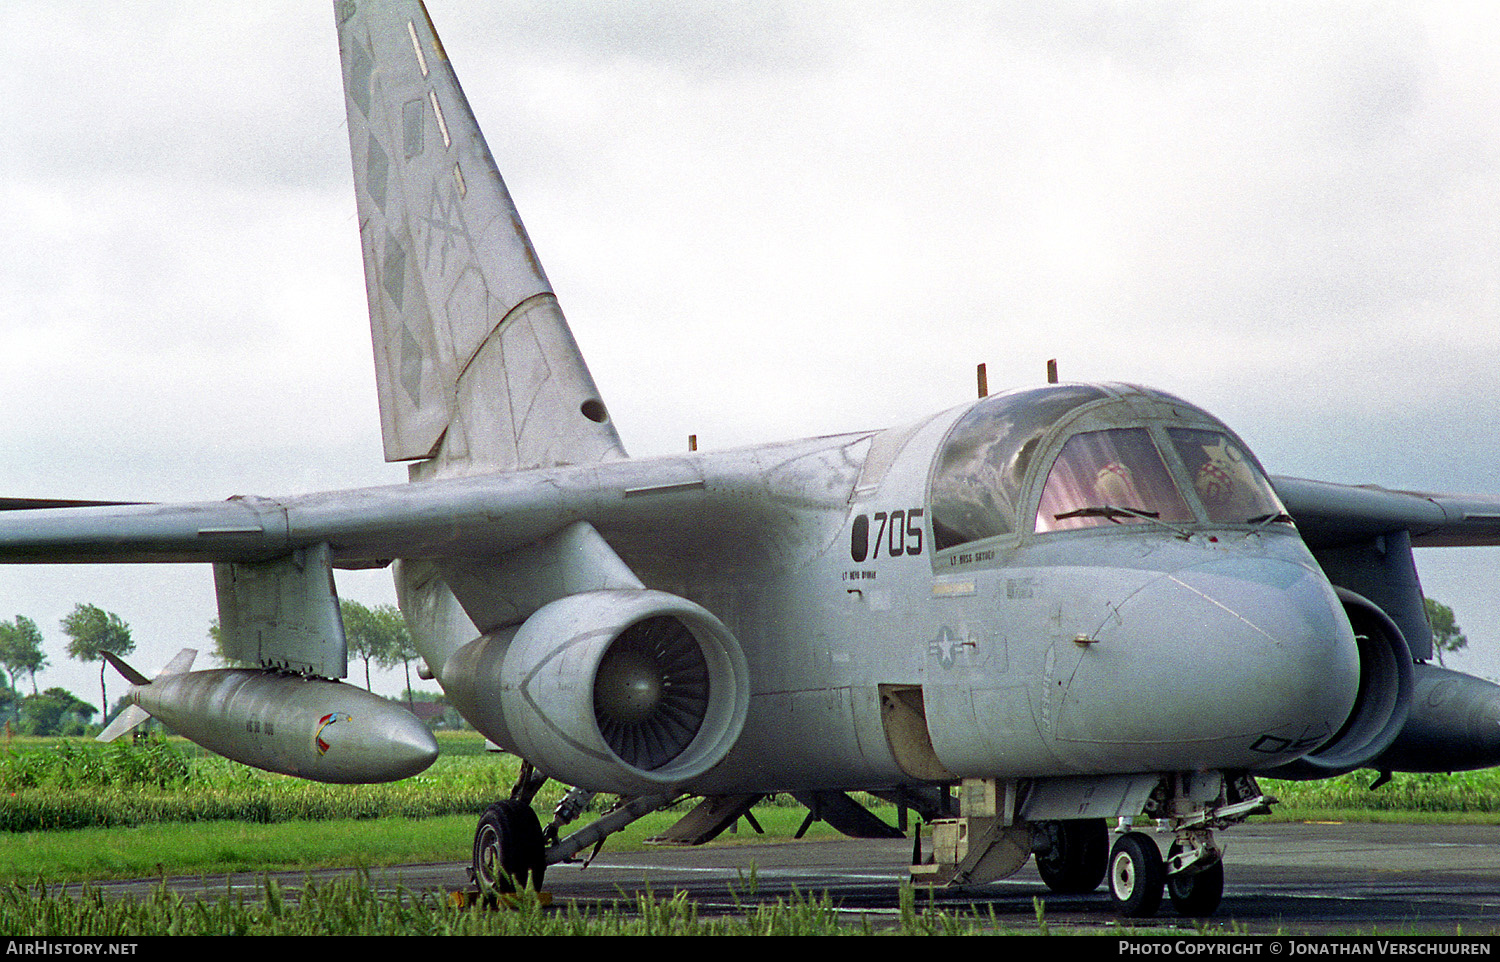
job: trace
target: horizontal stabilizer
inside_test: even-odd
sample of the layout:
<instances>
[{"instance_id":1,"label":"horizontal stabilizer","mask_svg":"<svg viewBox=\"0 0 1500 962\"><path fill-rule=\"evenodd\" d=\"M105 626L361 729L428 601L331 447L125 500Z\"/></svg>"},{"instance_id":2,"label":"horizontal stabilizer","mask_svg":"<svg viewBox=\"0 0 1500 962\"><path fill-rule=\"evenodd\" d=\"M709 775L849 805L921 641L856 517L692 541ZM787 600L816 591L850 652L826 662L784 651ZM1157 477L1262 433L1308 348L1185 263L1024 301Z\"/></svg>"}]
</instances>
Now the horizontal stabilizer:
<instances>
[{"instance_id":1,"label":"horizontal stabilizer","mask_svg":"<svg viewBox=\"0 0 1500 962\"><path fill-rule=\"evenodd\" d=\"M184 674L190 671L197 654L197 649L184 648L157 674L158 679L173 675Z\"/></svg>"},{"instance_id":2,"label":"horizontal stabilizer","mask_svg":"<svg viewBox=\"0 0 1500 962\"><path fill-rule=\"evenodd\" d=\"M197 649L184 648L165 666L159 671L156 677L161 678L190 671L197 654ZM119 657L108 651L100 652L105 660L133 685L148 685L152 680L147 678Z\"/></svg>"},{"instance_id":3,"label":"horizontal stabilizer","mask_svg":"<svg viewBox=\"0 0 1500 962\"><path fill-rule=\"evenodd\" d=\"M101 742L109 742L134 729L150 717L150 713L136 704L130 704L95 738ZM157 679L184 674L190 671L197 654L196 649L184 648L158 673ZM106 651L101 653L105 660L134 686L148 686L152 681L112 653Z\"/></svg>"}]
</instances>

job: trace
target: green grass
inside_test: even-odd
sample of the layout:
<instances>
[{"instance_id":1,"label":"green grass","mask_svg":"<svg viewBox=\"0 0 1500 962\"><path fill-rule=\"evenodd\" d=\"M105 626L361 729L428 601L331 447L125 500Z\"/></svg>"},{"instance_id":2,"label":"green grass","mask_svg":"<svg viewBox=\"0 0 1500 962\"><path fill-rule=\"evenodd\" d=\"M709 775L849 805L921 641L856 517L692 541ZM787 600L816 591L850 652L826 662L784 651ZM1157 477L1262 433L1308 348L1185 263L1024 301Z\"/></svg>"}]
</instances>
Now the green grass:
<instances>
[{"instance_id":1,"label":"green grass","mask_svg":"<svg viewBox=\"0 0 1500 962\"><path fill-rule=\"evenodd\" d=\"M327 785L266 773L203 752L179 739L158 739L136 746L123 742L108 746L78 741L9 746L0 759L0 831L10 832L131 826L163 822L238 821L263 822L380 818L395 815L416 818L478 812L495 799L507 795L516 777L516 759L484 753L482 738L447 735L439 741L444 753L424 774L399 782L376 785ZM555 802L563 790L558 786L546 798Z\"/></svg>"},{"instance_id":2,"label":"green grass","mask_svg":"<svg viewBox=\"0 0 1500 962\"><path fill-rule=\"evenodd\" d=\"M910 885L903 887L895 916L853 917L836 909L826 895L795 896L772 904L747 906L741 914L701 918L697 905L681 894L666 899L643 894L629 911L587 911L574 904L549 910L534 895L523 894L508 911L487 911L456 907L437 894L405 892L378 894L364 877L286 888L267 878L252 899L241 894L186 900L160 887L144 899L106 898L95 888L76 896L17 886L0 889L0 931L10 936L104 938L161 935L359 935L371 936L480 935L812 936L823 935L958 935L1049 934L1039 908L1036 926L1002 925L992 914L924 905Z\"/></svg>"},{"instance_id":3,"label":"green grass","mask_svg":"<svg viewBox=\"0 0 1500 962\"><path fill-rule=\"evenodd\" d=\"M515 758L485 752L483 739L472 733L440 733L441 758L423 775L388 785L325 785L254 770L205 753L176 738L137 746L100 746L74 740L14 740L0 764L0 883L60 882L145 877L161 874L186 875L467 860L478 815L490 802L508 796L519 766ZM801 806L780 801L757 808L756 816L769 833L763 838L746 831L740 840L791 839L806 813ZM609 850L633 849L673 824L692 803L686 802L640 820L608 840ZM560 800L563 787L550 783L537 798L538 813L546 813ZM811 839L835 835L820 822L807 832ZM176 774L165 782L149 773L162 769ZM596 811L613 799L600 798L593 807ZM726 835L719 844L733 844L736 838Z\"/></svg>"},{"instance_id":4,"label":"green grass","mask_svg":"<svg viewBox=\"0 0 1500 962\"><path fill-rule=\"evenodd\" d=\"M1445 774L1400 773L1378 788L1371 788L1377 778L1375 772L1362 770L1332 779L1313 781L1279 781L1262 779L1262 789L1280 799L1284 811L1367 813L1372 821L1382 814L1400 813L1405 818L1426 819L1430 816L1467 815L1472 821L1488 824L1500 819L1500 768Z\"/></svg>"},{"instance_id":5,"label":"green grass","mask_svg":"<svg viewBox=\"0 0 1500 962\"><path fill-rule=\"evenodd\" d=\"M12 935L123 936L162 934L337 934L341 935L534 934L822 935L827 934L1054 934L1038 908L1035 924L998 923L993 917L927 906L905 886L898 915L874 920L840 914L823 897L807 896L747 909L735 917L704 919L686 899L642 897L630 911L583 914L575 905L546 910L531 900L506 913L456 909L438 893L377 893L364 874L392 864L467 861L477 814L491 801L507 795L516 775L516 760L483 752L483 740L471 733L443 733L440 761L420 777L383 786L329 786L253 771L171 738L136 746L101 746L74 740L11 740L0 754L0 826L15 826L0 832L0 930ZM1264 789L1282 800L1272 820L1500 823L1500 773L1490 771L1455 775L1401 775L1372 791L1373 773L1361 772L1321 782L1262 782ZM91 887L76 895L57 890L60 883L172 875L242 874L353 866L363 870L353 878L286 889L263 877L257 895L229 894L186 900L161 888L143 899L106 897ZM806 814L801 806L779 797L754 810L767 835L723 835L714 845L791 839ZM690 802L642 819L607 841L609 851L633 850L678 819ZM554 784L537 801L538 812L548 812L562 789ZM827 825L816 823L809 838L838 837ZM873 806L878 815L893 822L894 808Z\"/></svg>"},{"instance_id":6,"label":"green grass","mask_svg":"<svg viewBox=\"0 0 1500 962\"><path fill-rule=\"evenodd\" d=\"M467 814L415 819L394 816L371 820L294 821L264 824L235 822L151 824L125 828L97 828L0 834L0 884L44 881L50 884L170 875L197 875L342 867L372 867L429 862L466 862L469 857L477 816ZM725 845L791 839L805 814L798 808L771 808L756 814L768 834L760 837L742 828L740 835L722 837L713 844ZM650 814L608 840L609 851L640 850L646 838L665 830L682 815L679 810ZM809 839L839 837L821 822L806 833Z\"/></svg>"},{"instance_id":7,"label":"green grass","mask_svg":"<svg viewBox=\"0 0 1500 962\"><path fill-rule=\"evenodd\" d=\"M473 733L440 733L441 757L425 774L389 785L334 786L263 773L214 756L176 738L103 746L77 739L13 739L0 754L0 883L97 880L171 874L199 874L467 860L477 815L492 801L507 796L517 774L516 759L485 752L483 739ZM1360 772L1321 782L1263 781L1263 789L1283 800L1271 818L1281 820L1500 823L1500 772L1484 771L1451 775L1401 775L1371 791L1374 773ZM791 839L806 811L782 796L757 807L755 813L768 835L723 836L716 844ZM667 829L691 803L642 819L606 843L611 851L639 848L643 839ZM554 782L536 800L539 813L548 813L563 791ZM815 823L808 837L837 837L824 823ZM889 821L896 819L893 807L874 805L875 813Z\"/></svg>"}]
</instances>

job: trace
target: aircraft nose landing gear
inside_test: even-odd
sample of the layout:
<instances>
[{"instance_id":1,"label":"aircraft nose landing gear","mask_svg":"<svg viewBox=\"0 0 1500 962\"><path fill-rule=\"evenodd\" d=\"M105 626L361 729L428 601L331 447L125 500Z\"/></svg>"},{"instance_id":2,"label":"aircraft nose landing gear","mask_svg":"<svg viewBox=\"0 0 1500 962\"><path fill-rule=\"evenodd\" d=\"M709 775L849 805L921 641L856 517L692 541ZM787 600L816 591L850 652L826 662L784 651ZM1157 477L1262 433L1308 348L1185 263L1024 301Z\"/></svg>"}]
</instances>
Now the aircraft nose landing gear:
<instances>
[{"instance_id":1,"label":"aircraft nose landing gear","mask_svg":"<svg viewBox=\"0 0 1500 962\"><path fill-rule=\"evenodd\" d=\"M1154 839L1142 832L1131 832L1118 838L1112 850L1109 863L1109 878L1111 893L1117 913L1124 917L1140 918L1155 915L1160 905L1164 888L1178 914L1185 917L1198 918L1212 915L1221 901L1224 877L1222 856L1209 838L1196 847L1174 840L1164 862Z\"/></svg>"},{"instance_id":2,"label":"aircraft nose landing gear","mask_svg":"<svg viewBox=\"0 0 1500 962\"><path fill-rule=\"evenodd\" d=\"M1161 901L1166 875L1160 852L1154 840L1143 833L1133 831L1122 835L1115 843L1110 855L1108 874L1111 894L1117 913L1125 917L1149 917L1155 914Z\"/></svg>"},{"instance_id":3,"label":"aircraft nose landing gear","mask_svg":"<svg viewBox=\"0 0 1500 962\"><path fill-rule=\"evenodd\" d=\"M1236 777L1207 773L1194 775L1176 775L1165 778L1147 805L1147 813L1170 828L1175 838L1164 861L1154 839L1141 832L1129 831L1116 841L1110 855L1108 876L1116 911L1124 917L1143 917L1155 914L1165 890L1178 914L1195 919L1212 915L1221 903L1224 881L1223 853L1214 840L1213 831L1242 821L1251 815L1267 812L1276 799L1263 795L1252 777L1242 773Z\"/></svg>"},{"instance_id":4,"label":"aircraft nose landing gear","mask_svg":"<svg viewBox=\"0 0 1500 962\"><path fill-rule=\"evenodd\" d=\"M1212 915L1221 901L1224 881L1224 867L1221 853L1209 837L1195 848L1191 843L1186 845L1181 841L1174 841L1169 850L1166 866L1169 873L1166 880L1167 892L1173 905L1179 914L1186 917L1199 918Z\"/></svg>"}]
</instances>

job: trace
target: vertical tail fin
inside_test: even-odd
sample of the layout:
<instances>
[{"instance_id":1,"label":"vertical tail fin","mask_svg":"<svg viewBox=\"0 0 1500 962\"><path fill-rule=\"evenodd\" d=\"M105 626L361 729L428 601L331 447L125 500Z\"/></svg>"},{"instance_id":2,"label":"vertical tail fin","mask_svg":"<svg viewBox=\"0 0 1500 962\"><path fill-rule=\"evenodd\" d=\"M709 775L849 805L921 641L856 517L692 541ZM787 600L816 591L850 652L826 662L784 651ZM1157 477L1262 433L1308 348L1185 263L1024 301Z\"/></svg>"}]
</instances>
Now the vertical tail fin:
<instances>
[{"instance_id":1,"label":"vertical tail fin","mask_svg":"<svg viewBox=\"0 0 1500 962\"><path fill-rule=\"evenodd\" d=\"M391 461L425 461L412 476L441 476L623 458L624 451L441 44L421 3L380 0L339 0L335 2L386 458Z\"/></svg>"}]
</instances>

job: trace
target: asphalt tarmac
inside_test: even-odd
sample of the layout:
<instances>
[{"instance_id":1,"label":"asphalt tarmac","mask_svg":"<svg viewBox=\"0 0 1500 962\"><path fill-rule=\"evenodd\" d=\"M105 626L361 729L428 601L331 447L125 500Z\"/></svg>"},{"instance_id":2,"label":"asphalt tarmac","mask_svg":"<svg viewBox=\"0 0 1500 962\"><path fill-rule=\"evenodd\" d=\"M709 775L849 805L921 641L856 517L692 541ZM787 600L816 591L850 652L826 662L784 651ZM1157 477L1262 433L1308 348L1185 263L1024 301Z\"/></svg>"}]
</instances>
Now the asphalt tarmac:
<instances>
[{"instance_id":1,"label":"asphalt tarmac","mask_svg":"<svg viewBox=\"0 0 1500 962\"><path fill-rule=\"evenodd\" d=\"M1166 898L1157 918L1128 922L1132 930L1265 934L1500 935L1500 827L1477 826L1334 824L1257 824L1240 826L1218 834L1226 853L1225 895L1218 913L1205 923L1178 917ZM586 907L630 908L640 892L665 897L681 890L698 903L701 917L741 911L743 906L826 890L839 910L879 925L898 914L897 893L911 855L910 841L835 840L767 844L727 842L692 848L660 848L638 853L602 853L591 863L550 866L544 887L557 905L575 901ZM1050 894L1030 864L1012 878L968 891L935 893L932 903L951 913L976 910L1018 930L1036 926L1035 898L1041 898L1049 926L1117 934L1121 929L1104 888L1087 897ZM377 886L415 890L463 891L470 888L466 862L393 867L372 873ZM216 897L228 888L258 889L258 875L173 880L168 883L186 896L206 890ZM110 891L144 890L161 882L157 879L100 885ZM295 889L310 873L278 873L282 886ZM311 874L323 879L347 873L330 871Z\"/></svg>"}]
</instances>

